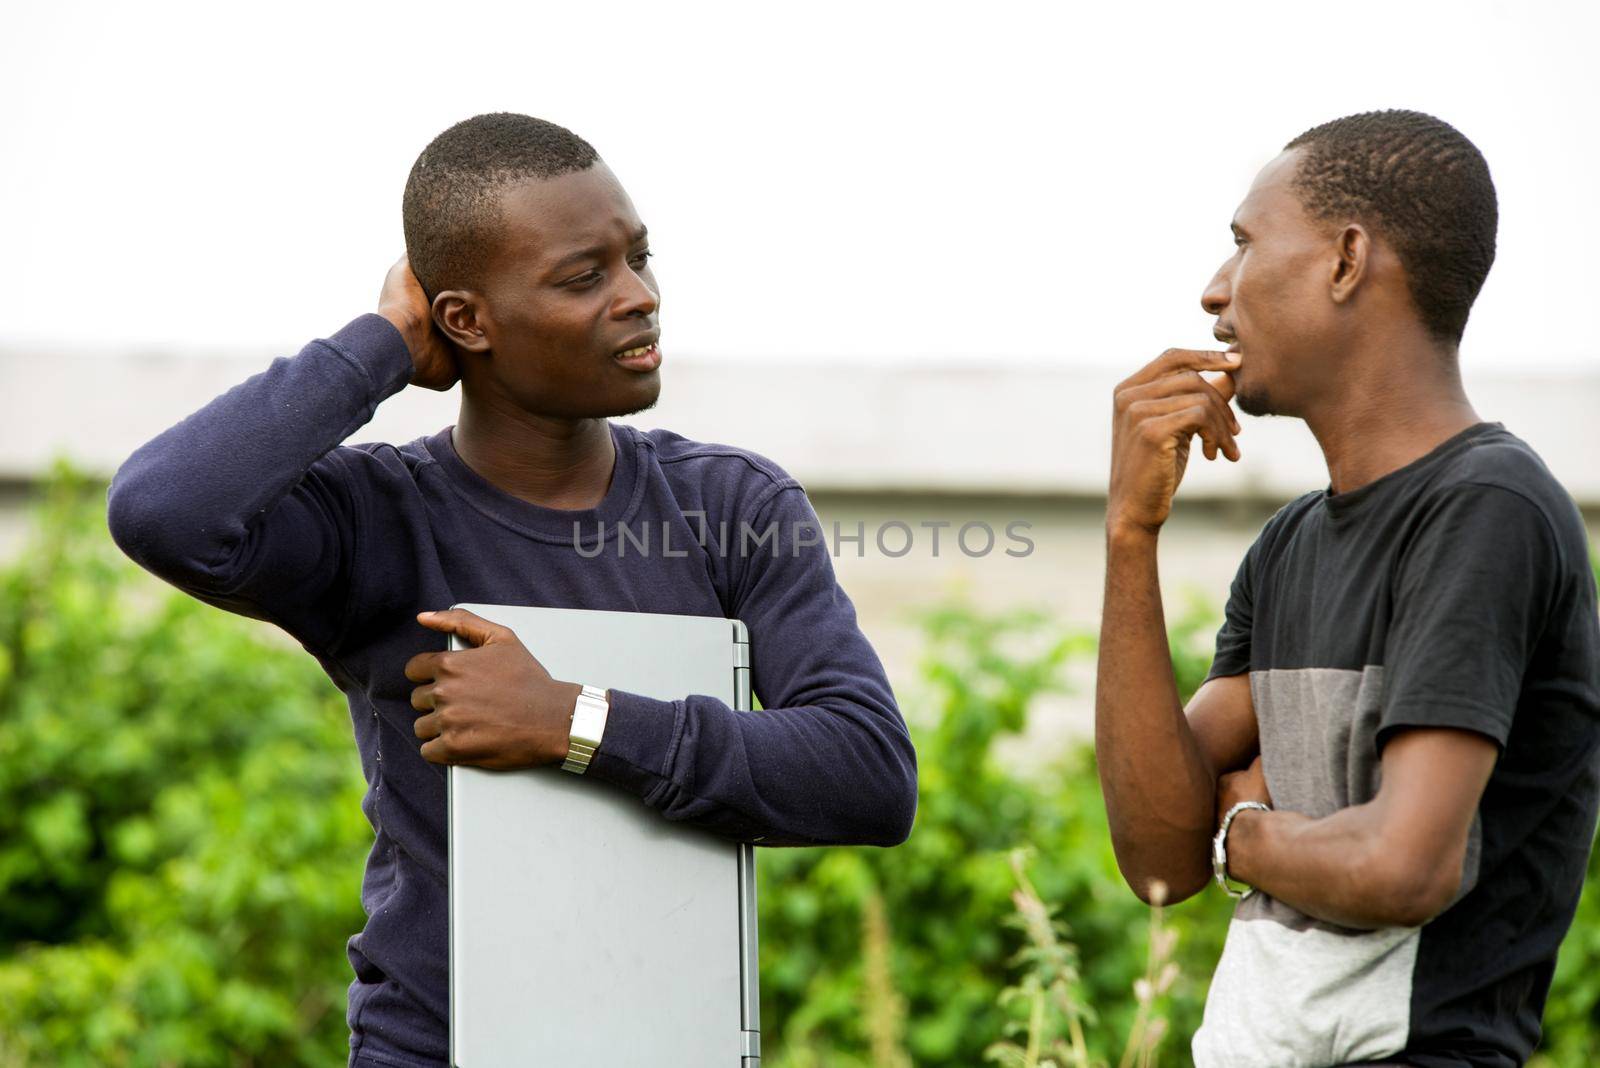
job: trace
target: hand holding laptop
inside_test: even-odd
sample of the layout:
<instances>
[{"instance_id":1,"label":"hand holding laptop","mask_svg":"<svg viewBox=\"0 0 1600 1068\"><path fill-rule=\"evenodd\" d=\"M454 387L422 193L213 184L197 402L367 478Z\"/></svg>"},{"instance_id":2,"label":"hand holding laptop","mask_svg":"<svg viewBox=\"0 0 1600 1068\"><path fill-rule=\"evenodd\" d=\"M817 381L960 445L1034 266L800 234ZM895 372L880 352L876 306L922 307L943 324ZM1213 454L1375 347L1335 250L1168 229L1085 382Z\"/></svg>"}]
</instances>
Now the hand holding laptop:
<instances>
[{"instance_id":1,"label":"hand holding laptop","mask_svg":"<svg viewBox=\"0 0 1600 1068\"><path fill-rule=\"evenodd\" d=\"M440 764L467 764L501 770L560 763L567 757L573 708L583 686L554 679L511 629L463 609L420 613L418 621L431 629L460 636L474 646L470 649L421 652L405 664L405 677L420 684L413 690L411 704L421 713L414 725L424 759Z\"/></svg>"}]
</instances>

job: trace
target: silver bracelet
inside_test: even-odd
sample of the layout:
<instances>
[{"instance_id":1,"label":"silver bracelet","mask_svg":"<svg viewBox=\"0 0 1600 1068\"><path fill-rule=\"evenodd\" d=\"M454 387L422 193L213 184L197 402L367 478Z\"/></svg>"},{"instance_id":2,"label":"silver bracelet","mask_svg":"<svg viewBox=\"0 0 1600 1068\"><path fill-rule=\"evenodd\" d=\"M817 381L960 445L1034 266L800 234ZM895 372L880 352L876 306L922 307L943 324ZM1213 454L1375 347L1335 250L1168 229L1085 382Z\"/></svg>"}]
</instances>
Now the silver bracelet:
<instances>
[{"instance_id":1,"label":"silver bracelet","mask_svg":"<svg viewBox=\"0 0 1600 1068\"><path fill-rule=\"evenodd\" d=\"M1273 811L1270 806L1258 801L1242 801L1231 807L1223 817L1220 827L1213 840L1212 856L1214 876L1217 883L1229 896L1242 900L1254 892L1254 888L1241 883L1243 890L1236 890L1231 884L1227 869L1227 856L1226 845L1227 835L1234 818L1242 811L1252 809L1267 812Z\"/></svg>"}]
</instances>

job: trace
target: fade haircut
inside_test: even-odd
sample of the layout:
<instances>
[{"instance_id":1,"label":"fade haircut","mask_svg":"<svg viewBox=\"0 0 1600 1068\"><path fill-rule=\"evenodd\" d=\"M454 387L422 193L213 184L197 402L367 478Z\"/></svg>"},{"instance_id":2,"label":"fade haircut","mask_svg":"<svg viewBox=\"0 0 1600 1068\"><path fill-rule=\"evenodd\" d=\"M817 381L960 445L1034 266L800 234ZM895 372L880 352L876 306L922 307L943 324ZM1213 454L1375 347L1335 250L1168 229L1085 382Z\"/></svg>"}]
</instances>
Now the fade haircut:
<instances>
[{"instance_id":1,"label":"fade haircut","mask_svg":"<svg viewBox=\"0 0 1600 1068\"><path fill-rule=\"evenodd\" d=\"M526 115L503 112L478 115L453 125L428 144L412 167L403 194L403 230L409 263L430 301L442 290L479 286L484 262L493 249L502 218L500 200L506 185L529 179L547 179L589 168L600 157L590 144L562 126Z\"/></svg>"},{"instance_id":2,"label":"fade haircut","mask_svg":"<svg viewBox=\"0 0 1600 1068\"><path fill-rule=\"evenodd\" d=\"M1351 115L1312 128L1289 142L1284 149L1304 149L1293 185L1310 215L1334 223L1361 221L1394 248L1402 264L1412 298L1429 333L1452 346L1460 342L1472 306L1494 261L1498 212L1496 194L1485 159L1475 145L1449 124L1426 114L1405 110L1386 110Z\"/></svg>"}]
</instances>

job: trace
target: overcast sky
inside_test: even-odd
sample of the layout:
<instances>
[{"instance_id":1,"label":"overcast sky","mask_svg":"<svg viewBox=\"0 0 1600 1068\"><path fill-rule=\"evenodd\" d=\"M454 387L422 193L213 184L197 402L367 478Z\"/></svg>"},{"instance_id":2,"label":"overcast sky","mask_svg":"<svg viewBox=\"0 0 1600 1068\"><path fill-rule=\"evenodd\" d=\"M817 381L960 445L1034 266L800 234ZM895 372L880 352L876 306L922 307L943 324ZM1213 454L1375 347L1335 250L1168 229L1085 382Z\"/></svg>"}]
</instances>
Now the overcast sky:
<instances>
[{"instance_id":1,"label":"overcast sky","mask_svg":"<svg viewBox=\"0 0 1600 1068\"><path fill-rule=\"evenodd\" d=\"M372 308L385 270L401 252L400 196L410 164L429 139L453 122L483 111L519 110L565 124L590 140L618 173L650 227L663 296L663 352L736 359L1038 359L1129 364L1169 346L1210 342L1198 293L1231 246L1226 223L1257 168L1302 129L1342 114L1382 107L1421 108L1454 123L1486 153L1501 197L1499 257L1468 328L1463 355L1477 366L1592 363L1597 290L1600 5L1587 3L1069 4L671 4L594 4L25 4L8 13L0 47L0 134L3 138L0 344L291 350Z\"/></svg>"}]
</instances>

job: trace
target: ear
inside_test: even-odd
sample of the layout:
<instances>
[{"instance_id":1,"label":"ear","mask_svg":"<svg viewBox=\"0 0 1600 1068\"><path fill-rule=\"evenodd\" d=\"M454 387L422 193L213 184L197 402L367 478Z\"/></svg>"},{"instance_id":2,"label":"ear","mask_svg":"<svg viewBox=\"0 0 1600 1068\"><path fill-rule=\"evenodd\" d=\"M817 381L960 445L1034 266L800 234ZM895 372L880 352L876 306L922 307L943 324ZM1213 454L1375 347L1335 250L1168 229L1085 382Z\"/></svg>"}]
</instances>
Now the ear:
<instances>
[{"instance_id":1,"label":"ear","mask_svg":"<svg viewBox=\"0 0 1600 1068\"><path fill-rule=\"evenodd\" d=\"M471 291L450 290L441 292L433 299L431 310L434 321L442 333L461 350L479 354L487 352L491 346L485 328L483 303L481 296Z\"/></svg>"},{"instance_id":2,"label":"ear","mask_svg":"<svg viewBox=\"0 0 1600 1068\"><path fill-rule=\"evenodd\" d=\"M1361 225L1353 223L1343 227L1335 237L1335 248L1337 257L1332 267L1329 280L1331 297L1335 303L1345 303L1350 299L1370 270L1373 251L1371 236Z\"/></svg>"}]
</instances>

